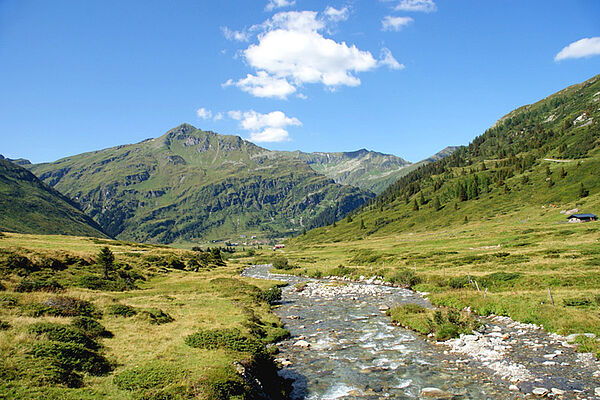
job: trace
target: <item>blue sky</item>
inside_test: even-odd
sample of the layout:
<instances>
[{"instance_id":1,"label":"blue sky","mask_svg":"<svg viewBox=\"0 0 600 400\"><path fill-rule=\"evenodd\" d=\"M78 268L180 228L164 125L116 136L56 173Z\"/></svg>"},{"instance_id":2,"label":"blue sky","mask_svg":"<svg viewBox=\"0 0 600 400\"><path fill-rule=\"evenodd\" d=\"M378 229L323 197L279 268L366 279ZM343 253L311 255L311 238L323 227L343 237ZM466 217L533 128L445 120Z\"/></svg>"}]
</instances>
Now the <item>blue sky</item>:
<instances>
[{"instance_id":1,"label":"blue sky","mask_svg":"<svg viewBox=\"0 0 600 400\"><path fill-rule=\"evenodd\" d=\"M349 151L364 148L394 154L415 162L449 145L467 144L507 112L600 73L600 2L596 0L553 1L491 0L332 0L328 2L303 0L217 1L66 1L0 0L0 153L12 158L23 157L35 162L52 161L61 157L156 137L183 122L220 133L240 135L272 150Z\"/></svg>"}]
</instances>

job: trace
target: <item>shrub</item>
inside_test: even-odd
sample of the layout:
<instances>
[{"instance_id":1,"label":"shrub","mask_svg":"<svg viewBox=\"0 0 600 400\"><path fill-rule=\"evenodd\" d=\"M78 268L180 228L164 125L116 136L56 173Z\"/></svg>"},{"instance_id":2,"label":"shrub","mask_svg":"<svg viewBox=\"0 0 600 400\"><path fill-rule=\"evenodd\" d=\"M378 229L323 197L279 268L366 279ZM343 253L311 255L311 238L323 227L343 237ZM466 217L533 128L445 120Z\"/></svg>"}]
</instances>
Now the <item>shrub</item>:
<instances>
[{"instance_id":1,"label":"shrub","mask_svg":"<svg viewBox=\"0 0 600 400\"><path fill-rule=\"evenodd\" d=\"M25 256L13 253L10 253L4 261L2 266L6 270L11 273L15 273L19 275L26 275L37 270L37 267Z\"/></svg>"},{"instance_id":2,"label":"shrub","mask_svg":"<svg viewBox=\"0 0 600 400\"><path fill-rule=\"evenodd\" d=\"M58 271L63 270L67 268L66 262L52 257L48 257L42 256L43 257L36 258L32 261L35 266L40 269L50 269L54 271Z\"/></svg>"},{"instance_id":3,"label":"shrub","mask_svg":"<svg viewBox=\"0 0 600 400\"><path fill-rule=\"evenodd\" d=\"M222 368L218 369L211 369L206 373L201 382L201 388L202 394L201 398L208 400L228 400L244 394L247 390L245 383L242 378L229 368Z\"/></svg>"},{"instance_id":4,"label":"shrub","mask_svg":"<svg viewBox=\"0 0 600 400\"><path fill-rule=\"evenodd\" d=\"M460 276L462 277L458 277L450 278L448 282L448 286L454 289L460 289L468 286L472 283L471 282L470 278L467 276Z\"/></svg>"},{"instance_id":5,"label":"shrub","mask_svg":"<svg viewBox=\"0 0 600 400\"><path fill-rule=\"evenodd\" d=\"M0 330L6 330L10 328L12 326L9 323L4 321L0 320Z\"/></svg>"},{"instance_id":6,"label":"shrub","mask_svg":"<svg viewBox=\"0 0 600 400\"><path fill-rule=\"evenodd\" d=\"M330 275L337 276L344 276L351 275L354 271L354 269L350 267L344 267L346 266L340 264L335 268L330 271Z\"/></svg>"},{"instance_id":7,"label":"shrub","mask_svg":"<svg viewBox=\"0 0 600 400\"><path fill-rule=\"evenodd\" d=\"M389 278L389 282L401 285L403 287L410 288L420 283L421 283L421 278L412 271L407 269L403 269L396 272Z\"/></svg>"},{"instance_id":8,"label":"shrub","mask_svg":"<svg viewBox=\"0 0 600 400\"><path fill-rule=\"evenodd\" d=\"M563 299L563 302L564 306L571 307L577 307L588 306L592 304L592 302L590 299L582 297L578 297L580 298L567 298Z\"/></svg>"},{"instance_id":9,"label":"shrub","mask_svg":"<svg viewBox=\"0 0 600 400\"><path fill-rule=\"evenodd\" d=\"M78 344L72 343L66 343L51 341L36 343L32 348L30 352L34 357L45 359L50 363L71 371L87 372L93 375L104 375L112 370L112 366L105 357L92 350L86 348Z\"/></svg>"},{"instance_id":10,"label":"shrub","mask_svg":"<svg viewBox=\"0 0 600 400\"><path fill-rule=\"evenodd\" d=\"M514 284L513 281L521 277L521 274L517 273L503 272L494 272L496 273L489 274L481 278L480 287L486 287L511 286Z\"/></svg>"},{"instance_id":11,"label":"shrub","mask_svg":"<svg viewBox=\"0 0 600 400\"><path fill-rule=\"evenodd\" d=\"M65 289L64 287L53 279L43 280L45 279L23 279L16 285L15 290L17 292L32 292L36 291L55 292L59 292Z\"/></svg>"},{"instance_id":12,"label":"shrub","mask_svg":"<svg viewBox=\"0 0 600 400\"><path fill-rule=\"evenodd\" d=\"M289 270L293 268L288 262L288 259L283 256L277 256L272 260L272 264L275 269L285 270Z\"/></svg>"},{"instance_id":13,"label":"shrub","mask_svg":"<svg viewBox=\"0 0 600 400\"><path fill-rule=\"evenodd\" d=\"M281 300L282 296L282 289L279 287L273 287L271 288L266 290L260 291L257 295L257 299L263 301L267 302L269 304L274 304L280 300Z\"/></svg>"},{"instance_id":14,"label":"shrub","mask_svg":"<svg viewBox=\"0 0 600 400\"><path fill-rule=\"evenodd\" d=\"M175 382L184 375L181 368L166 365L156 362L126 370L114 376L113 381L119 389L134 391L142 389L149 389L157 387L163 387Z\"/></svg>"},{"instance_id":15,"label":"shrub","mask_svg":"<svg viewBox=\"0 0 600 400\"><path fill-rule=\"evenodd\" d=\"M111 304L113 305L109 305L106 309L106 312L110 315L114 315L118 316L129 317L135 316L137 314L137 310L133 307L128 305L120 304Z\"/></svg>"},{"instance_id":16,"label":"shrub","mask_svg":"<svg viewBox=\"0 0 600 400\"><path fill-rule=\"evenodd\" d=\"M119 271L119 278L115 279L107 279L100 276L94 275L85 275L80 277L76 285L79 287L81 287L93 290L114 291L124 291L138 288L137 287L132 279L122 279L120 276L122 272L128 275L127 271Z\"/></svg>"},{"instance_id":17,"label":"shrub","mask_svg":"<svg viewBox=\"0 0 600 400\"><path fill-rule=\"evenodd\" d=\"M34 304L31 308L31 312L34 317L45 315L69 317L78 316L86 316L94 318L102 316L101 314L91 302L66 296L55 296L57 297L50 298L39 304Z\"/></svg>"},{"instance_id":18,"label":"shrub","mask_svg":"<svg viewBox=\"0 0 600 400\"><path fill-rule=\"evenodd\" d=\"M151 324L159 325L172 322L174 320L170 315L163 311L159 309L155 308L144 310L140 312L140 315L149 320Z\"/></svg>"},{"instance_id":19,"label":"shrub","mask_svg":"<svg viewBox=\"0 0 600 400\"><path fill-rule=\"evenodd\" d=\"M108 338L113 337L113 334L97 321L89 317L82 316L73 318L70 325L84 334L88 337L93 339L102 337L103 338Z\"/></svg>"},{"instance_id":20,"label":"shrub","mask_svg":"<svg viewBox=\"0 0 600 400\"><path fill-rule=\"evenodd\" d=\"M185 344L191 347L205 349L216 349L223 348L241 352L245 352L253 354L263 353L264 347L261 342L243 335L238 329L217 329L215 330L202 330L185 338Z\"/></svg>"},{"instance_id":21,"label":"shrub","mask_svg":"<svg viewBox=\"0 0 600 400\"><path fill-rule=\"evenodd\" d=\"M0 306L8 308L15 307L19 304L19 302L18 298L13 295L9 294L4 294L0 295Z\"/></svg>"},{"instance_id":22,"label":"shrub","mask_svg":"<svg viewBox=\"0 0 600 400\"><path fill-rule=\"evenodd\" d=\"M94 341L77 329L71 326L62 324L46 322L40 322L28 326L27 331L28 333L44 337L48 340L53 341L76 344L92 350L96 350L100 347L99 344Z\"/></svg>"}]
</instances>

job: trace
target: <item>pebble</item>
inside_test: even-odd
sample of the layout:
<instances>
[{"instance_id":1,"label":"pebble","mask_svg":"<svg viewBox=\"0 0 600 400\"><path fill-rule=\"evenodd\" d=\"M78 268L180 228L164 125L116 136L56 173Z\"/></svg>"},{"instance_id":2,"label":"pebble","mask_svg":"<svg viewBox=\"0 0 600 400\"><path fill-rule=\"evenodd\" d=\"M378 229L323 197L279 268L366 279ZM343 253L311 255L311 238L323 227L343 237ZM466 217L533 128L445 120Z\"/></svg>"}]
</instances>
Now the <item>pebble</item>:
<instances>
[{"instance_id":1,"label":"pebble","mask_svg":"<svg viewBox=\"0 0 600 400\"><path fill-rule=\"evenodd\" d=\"M532 392L533 394L537 396L542 397L546 396L549 392L549 390L545 388L534 388Z\"/></svg>"},{"instance_id":2,"label":"pebble","mask_svg":"<svg viewBox=\"0 0 600 400\"><path fill-rule=\"evenodd\" d=\"M519 387L513 384L509 386L509 390L512 391L520 391Z\"/></svg>"},{"instance_id":3,"label":"pebble","mask_svg":"<svg viewBox=\"0 0 600 400\"><path fill-rule=\"evenodd\" d=\"M310 347L310 343L304 340L300 340L294 343L295 344L293 345L297 347L308 348Z\"/></svg>"},{"instance_id":4,"label":"pebble","mask_svg":"<svg viewBox=\"0 0 600 400\"><path fill-rule=\"evenodd\" d=\"M596 387L598 388L595 388L594 392L596 396L600 396L600 387Z\"/></svg>"},{"instance_id":5,"label":"pebble","mask_svg":"<svg viewBox=\"0 0 600 400\"><path fill-rule=\"evenodd\" d=\"M567 392L566 391L561 389L556 388L552 388L551 391L553 394L558 396L563 395Z\"/></svg>"},{"instance_id":6,"label":"pebble","mask_svg":"<svg viewBox=\"0 0 600 400\"><path fill-rule=\"evenodd\" d=\"M442 399L446 398L450 398L455 397L450 393L446 392L438 388L426 387L421 390L421 396L432 398Z\"/></svg>"}]
</instances>

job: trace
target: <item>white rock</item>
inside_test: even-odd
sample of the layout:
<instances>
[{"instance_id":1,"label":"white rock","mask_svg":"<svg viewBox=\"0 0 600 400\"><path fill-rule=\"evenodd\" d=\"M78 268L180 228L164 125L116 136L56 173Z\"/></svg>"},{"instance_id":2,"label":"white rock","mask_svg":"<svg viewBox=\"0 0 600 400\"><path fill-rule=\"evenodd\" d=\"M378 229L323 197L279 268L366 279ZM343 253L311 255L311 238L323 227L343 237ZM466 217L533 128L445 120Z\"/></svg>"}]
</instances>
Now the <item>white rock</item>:
<instances>
[{"instance_id":1,"label":"white rock","mask_svg":"<svg viewBox=\"0 0 600 400\"><path fill-rule=\"evenodd\" d=\"M520 391L519 387L513 384L509 386L509 390L514 391Z\"/></svg>"},{"instance_id":2,"label":"white rock","mask_svg":"<svg viewBox=\"0 0 600 400\"><path fill-rule=\"evenodd\" d=\"M566 392L564 390L556 388L552 388L551 391L554 395L564 395Z\"/></svg>"},{"instance_id":3,"label":"white rock","mask_svg":"<svg viewBox=\"0 0 600 400\"><path fill-rule=\"evenodd\" d=\"M449 398L453 396L449 393L437 388L430 387L426 387L421 390L421 396L433 398Z\"/></svg>"},{"instance_id":4,"label":"white rock","mask_svg":"<svg viewBox=\"0 0 600 400\"><path fill-rule=\"evenodd\" d=\"M299 340L292 346L295 346L303 348L309 348L311 344L304 340Z\"/></svg>"},{"instance_id":5,"label":"white rock","mask_svg":"<svg viewBox=\"0 0 600 400\"><path fill-rule=\"evenodd\" d=\"M600 387L598 387L594 389L594 392L596 396L600 396Z\"/></svg>"},{"instance_id":6,"label":"white rock","mask_svg":"<svg viewBox=\"0 0 600 400\"><path fill-rule=\"evenodd\" d=\"M546 396L549 392L548 389L544 388L534 388L532 392L533 394L537 396L542 397Z\"/></svg>"}]
</instances>

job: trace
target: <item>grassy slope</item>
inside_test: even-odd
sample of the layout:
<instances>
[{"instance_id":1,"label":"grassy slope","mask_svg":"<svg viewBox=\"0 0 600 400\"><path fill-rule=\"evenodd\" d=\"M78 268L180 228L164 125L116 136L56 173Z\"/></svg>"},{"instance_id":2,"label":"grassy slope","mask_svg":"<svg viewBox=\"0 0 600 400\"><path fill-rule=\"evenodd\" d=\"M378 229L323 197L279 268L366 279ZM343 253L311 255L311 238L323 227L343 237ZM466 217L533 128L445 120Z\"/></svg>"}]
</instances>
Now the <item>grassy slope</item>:
<instances>
[{"instance_id":1,"label":"grassy slope","mask_svg":"<svg viewBox=\"0 0 600 400\"><path fill-rule=\"evenodd\" d=\"M0 159L0 230L27 233L78 235L106 237L99 226L90 218L81 212L76 205L55 190L49 187L25 169L4 159Z\"/></svg>"},{"instance_id":2,"label":"grassy slope","mask_svg":"<svg viewBox=\"0 0 600 400\"><path fill-rule=\"evenodd\" d=\"M0 239L0 250L16 252L31 257L42 255L53 256L65 253L91 260L103 246L108 245L114 253L118 262L127 263L150 277L139 289L121 292L100 291L70 287L60 294L90 301L105 314L100 321L115 337L101 340L106 357L117 366L115 370L106 376L84 376L84 386L80 388L68 388L58 385L36 385L33 377L21 372L13 379L7 378L24 366L36 366L35 360L26 354L26 350L39 340L27 332L27 326L35 322L46 321L68 324L71 317L32 317L27 315L27 305L54 296L46 292L18 293L12 291L22 278L14 275L3 275L0 280L9 290L0 292L0 299L18 298L19 307L0 307L0 320L10 324L11 328L0 332L0 373L4 377L0 387L0 397L16 398L77 399L131 399L140 393L119 389L113 379L122 372L138 367L152 367L159 373L164 370L174 369L184 374L173 378L170 384L182 387L190 395L202 395L208 386L220 380L224 382L236 375L232 368L232 361L248 359L247 354L222 349L208 350L194 349L184 344L184 338L200 329L228 328L236 327L249 334L248 328L257 318L269 332L279 333L279 322L265 302L257 302L251 295L253 284L264 289L274 286L272 282L239 278L239 266L235 264L196 272L179 271L158 267L143 268L140 261L147 257L184 257L191 252L164 247L77 237L28 235L6 233ZM128 318L106 314L107 307L118 302L141 309L158 308L173 316L174 322L155 326L139 316ZM77 276L85 272L79 267L70 267L55 276L61 283L69 282L69 276Z\"/></svg>"},{"instance_id":3,"label":"grassy slope","mask_svg":"<svg viewBox=\"0 0 600 400\"><path fill-rule=\"evenodd\" d=\"M355 274L392 276L402 269L414 270L424 281L417 288L430 291L433 302L460 308L470 305L482 314L493 313L509 315L519 320L544 324L549 329L565 333L588 331L600 334L600 294L598 276L600 265L600 223L565 224L566 218L560 211L578 208L582 212L600 213L600 183L597 173L600 168L598 110L600 95L600 82L595 78L580 85L574 86L533 105L524 107L510 114L466 149L440 163L431 164L432 168L413 172L353 216L353 222L339 221L335 225L313 230L289 243L286 250L292 261L310 274L320 270L326 273L338 264L356 266ZM463 201L458 200L457 184L471 185L476 173L480 184L478 197ZM584 127L571 122L584 113L593 117L593 123ZM486 298L468 282L469 277L490 290ZM577 156L566 162L545 161L544 158L565 159L565 155ZM554 296L555 306L549 304L548 287ZM580 184L589 192L589 196L580 196ZM436 197L440 202L440 209L436 211L434 204ZM586 144L583 152L577 148L582 143ZM426 203L421 205L421 194ZM413 208L416 200L419 210Z\"/></svg>"},{"instance_id":4,"label":"grassy slope","mask_svg":"<svg viewBox=\"0 0 600 400\"><path fill-rule=\"evenodd\" d=\"M115 237L136 241L170 243L177 241L193 241L202 238L230 238L242 234L272 237L299 230L304 226L319 226L345 214L368 199L371 195L358 189L335 184L331 179L317 174L304 163L261 148L234 136L225 136L199 130L185 123L159 138L70 157L51 163L31 166L31 170L44 181L80 203L84 211Z\"/></svg>"}]
</instances>

